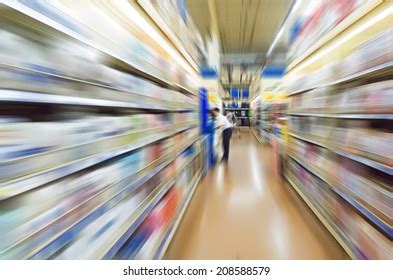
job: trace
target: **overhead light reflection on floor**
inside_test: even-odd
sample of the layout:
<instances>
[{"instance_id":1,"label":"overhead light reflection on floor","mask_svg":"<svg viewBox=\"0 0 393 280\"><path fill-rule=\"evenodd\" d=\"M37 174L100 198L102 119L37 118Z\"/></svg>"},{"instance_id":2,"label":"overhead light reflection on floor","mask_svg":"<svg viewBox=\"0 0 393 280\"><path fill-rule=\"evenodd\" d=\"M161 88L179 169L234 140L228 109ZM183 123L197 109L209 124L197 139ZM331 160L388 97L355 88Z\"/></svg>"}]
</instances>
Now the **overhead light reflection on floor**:
<instances>
[{"instance_id":1,"label":"overhead light reflection on floor","mask_svg":"<svg viewBox=\"0 0 393 280\"><path fill-rule=\"evenodd\" d=\"M281 259L288 259L290 258L289 251L290 253L289 247L286 241L290 239L290 238L287 234L289 229L285 226L288 224L284 221L283 221L282 217L272 218L270 225L271 225L270 230L271 228L271 240L273 243L275 254L277 254L277 257Z\"/></svg>"},{"instance_id":2,"label":"overhead light reflection on floor","mask_svg":"<svg viewBox=\"0 0 393 280\"><path fill-rule=\"evenodd\" d=\"M252 146L249 153L249 157L251 161L251 173L253 182L253 186L258 193L259 194L263 194L264 189L264 185L263 185L266 180L264 180L263 175L264 175L261 171L260 164L260 160L257 155L258 155L258 152L254 146Z\"/></svg>"},{"instance_id":3,"label":"overhead light reflection on floor","mask_svg":"<svg viewBox=\"0 0 393 280\"><path fill-rule=\"evenodd\" d=\"M215 189L219 191L222 191L225 184L225 178L224 180L225 172L225 168L224 164L218 164L217 168L217 172L215 177L216 180Z\"/></svg>"}]
</instances>

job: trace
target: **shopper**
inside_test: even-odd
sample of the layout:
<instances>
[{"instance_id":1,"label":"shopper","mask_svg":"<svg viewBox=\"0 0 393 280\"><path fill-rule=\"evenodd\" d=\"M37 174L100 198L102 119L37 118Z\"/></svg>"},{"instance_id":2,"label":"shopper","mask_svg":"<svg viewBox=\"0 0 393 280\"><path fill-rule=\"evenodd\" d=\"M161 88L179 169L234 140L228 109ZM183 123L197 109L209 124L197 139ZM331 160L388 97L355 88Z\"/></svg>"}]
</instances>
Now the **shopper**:
<instances>
[{"instance_id":1,"label":"shopper","mask_svg":"<svg viewBox=\"0 0 393 280\"><path fill-rule=\"evenodd\" d=\"M227 112L226 116L228 120L232 126L235 126L237 121L237 117L234 113L229 111L230 112Z\"/></svg>"},{"instance_id":2,"label":"shopper","mask_svg":"<svg viewBox=\"0 0 393 280\"><path fill-rule=\"evenodd\" d=\"M233 112L228 111L226 115L227 118L230 123L231 123L232 127L232 135L237 133L240 139L240 127L238 125L238 119L235 113Z\"/></svg>"},{"instance_id":3,"label":"shopper","mask_svg":"<svg viewBox=\"0 0 393 280\"><path fill-rule=\"evenodd\" d=\"M222 128L223 130L223 140L222 138L223 144L223 150L224 152L222 160L224 161L228 161L229 155L230 144L230 140L232 135L232 126L231 124L226 117L221 114L219 108L215 108L212 110L212 114L216 121L216 128Z\"/></svg>"}]
</instances>

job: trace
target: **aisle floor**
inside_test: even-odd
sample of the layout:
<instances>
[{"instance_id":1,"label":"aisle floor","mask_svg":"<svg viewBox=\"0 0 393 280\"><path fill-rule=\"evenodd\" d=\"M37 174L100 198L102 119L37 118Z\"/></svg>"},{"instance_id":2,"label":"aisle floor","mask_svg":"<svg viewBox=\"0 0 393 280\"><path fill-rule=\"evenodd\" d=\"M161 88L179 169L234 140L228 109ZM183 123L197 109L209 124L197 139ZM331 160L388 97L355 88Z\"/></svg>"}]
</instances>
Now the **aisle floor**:
<instances>
[{"instance_id":1,"label":"aisle floor","mask_svg":"<svg viewBox=\"0 0 393 280\"><path fill-rule=\"evenodd\" d=\"M347 255L292 188L285 182L275 176L272 161L273 156L271 147L262 147L249 131L242 131L240 139L237 134L232 137L230 158L229 163L219 163L205 178L198 188L165 256L166 259L348 259Z\"/></svg>"}]
</instances>

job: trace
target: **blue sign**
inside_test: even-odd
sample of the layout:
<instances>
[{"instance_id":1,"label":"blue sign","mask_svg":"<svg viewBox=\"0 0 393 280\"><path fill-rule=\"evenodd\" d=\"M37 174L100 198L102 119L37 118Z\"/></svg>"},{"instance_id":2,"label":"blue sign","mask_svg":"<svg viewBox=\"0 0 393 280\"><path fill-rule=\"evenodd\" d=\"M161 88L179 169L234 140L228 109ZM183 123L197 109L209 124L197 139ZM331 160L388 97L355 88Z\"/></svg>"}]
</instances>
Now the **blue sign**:
<instances>
[{"instance_id":1,"label":"blue sign","mask_svg":"<svg viewBox=\"0 0 393 280\"><path fill-rule=\"evenodd\" d=\"M281 67L267 67L263 69L261 73L261 76L266 77L278 77L278 78L283 76L285 72L285 68Z\"/></svg>"},{"instance_id":2,"label":"blue sign","mask_svg":"<svg viewBox=\"0 0 393 280\"><path fill-rule=\"evenodd\" d=\"M208 96L208 92L206 88L200 87L202 88L199 88L200 108L200 123L201 127L200 127L202 135L203 134L208 133L208 123L209 111Z\"/></svg>"},{"instance_id":3,"label":"blue sign","mask_svg":"<svg viewBox=\"0 0 393 280\"><path fill-rule=\"evenodd\" d=\"M229 90L231 91L231 95L232 99L239 99L239 88L233 87Z\"/></svg>"},{"instance_id":4,"label":"blue sign","mask_svg":"<svg viewBox=\"0 0 393 280\"><path fill-rule=\"evenodd\" d=\"M247 88L243 89L242 94L242 98L249 98L249 89L245 89Z\"/></svg>"},{"instance_id":5,"label":"blue sign","mask_svg":"<svg viewBox=\"0 0 393 280\"><path fill-rule=\"evenodd\" d=\"M202 77L202 78L213 79L217 78L218 76L218 75L217 71L213 68L202 68L200 69L200 73Z\"/></svg>"}]
</instances>

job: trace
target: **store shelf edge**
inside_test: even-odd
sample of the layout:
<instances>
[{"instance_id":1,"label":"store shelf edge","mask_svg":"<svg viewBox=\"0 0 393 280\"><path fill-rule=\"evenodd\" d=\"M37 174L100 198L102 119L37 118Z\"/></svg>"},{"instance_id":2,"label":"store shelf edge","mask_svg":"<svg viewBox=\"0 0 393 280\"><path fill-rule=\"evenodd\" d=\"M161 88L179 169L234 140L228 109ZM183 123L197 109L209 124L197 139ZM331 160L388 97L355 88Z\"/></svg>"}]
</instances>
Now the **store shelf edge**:
<instances>
[{"instance_id":1,"label":"store shelf edge","mask_svg":"<svg viewBox=\"0 0 393 280\"><path fill-rule=\"evenodd\" d=\"M142 103L137 103L117 101L113 101L101 99L96 99L90 98L69 96L63 95L54 95L46 93L35 92L14 90L0 89L0 102L17 103L25 103L57 105L62 105L79 106L116 108L140 110L144 110L165 111L172 112L195 111L195 109L191 108L176 108L178 109L150 105Z\"/></svg>"},{"instance_id":2,"label":"store shelf edge","mask_svg":"<svg viewBox=\"0 0 393 280\"><path fill-rule=\"evenodd\" d=\"M371 160L361 156L356 155L343 151L341 151L330 146L322 143L299 135L295 133L289 133L289 135L301 140L320 146L329 150L337 154L363 164L381 171L390 175L393 175L393 167Z\"/></svg>"},{"instance_id":3,"label":"store shelf edge","mask_svg":"<svg viewBox=\"0 0 393 280\"><path fill-rule=\"evenodd\" d=\"M289 72L293 71L299 65L305 61L320 49L324 47L328 43L333 40L339 34L354 24L360 19L383 2L383 0L375 0L369 4L359 11L354 13L350 18L345 20L330 31L324 36L314 43L312 48L302 54L297 58L292 61L287 67Z\"/></svg>"},{"instance_id":4,"label":"store shelf edge","mask_svg":"<svg viewBox=\"0 0 393 280\"><path fill-rule=\"evenodd\" d=\"M285 177L292 187L299 195L321 222L328 230L330 233L336 240L350 257L352 259L358 259L354 253L345 242L339 235L336 231L316 208L308 198L293 181L290 177L289 175L285 174Z\"/></svg>"},{"instance_id":5,"label":"store shelf edge","mask_svg":"<svg viewBox=\"0 0 393 280\"><path fill-rule=\"evenodd\" d=\"M296 116L306 116L327 118L331 118L356 119L378 119L393 120L393 114L366 114L368 113L362 114L355 114L347 113L349 114L343 113L316 113L296 112L289 112L286 114Z\"/></svg>"},{"instance_id":6,"label":"store shelf edge","mask_svg":"<svg viewBox=\"0 0 393 280\"><path fill-rule=\"evenodd\" d=\"M80 171L115 157L127 153L158 141L180 132L197 127L196 125L194 125L181 128L169 133L163 134L157 137L147 140L146 139L112 151L82 159L57 167L41 172L36 173L32 175L34 176L28 175L26 179L20 178L15 182L13 183L2 182L0 189L0 201L15 196L43 185L58 179L63 178ZM18 186L23 184L24 188L20 190L16 190ZM40 181L36 181L38 177L42 177ZM49 173L51 177L45 178Z\"/></svg>"},{"instance_id":7,"label":"store shelf edge","mask_svg":"<svg viewBox=\"0 0 393 280\"><path fill-rule=\"evenodd\" d=\"M170 181L165 183L165 185L154 197L142 211L131 225L113 245L103 256L99 256L94 259L112 259L117 252L147 216L154 208L160 200L167 192L173 185L186 167L191 164L194 159L199 155L199 151L191 157L182 167L180 172L173 177Z\"/></svg>"},{"instance_id":8,"label":"store shelf edge","mask_svg":"<svg viewBox=\"0 0 393 280\"><path fill-rule=\"evenodd\" d=\"M356 80L364 77L368 75L373 75L378 73L379 72L383 71L388 70L393 67L393 62L387 62L380 65L361 71L357 73L353 74L347 76L328 83L303 89L297 90L288 94L287 96L290 96L298 94L315 89L320 88L336 85Z\"/></svg>"},{"instance_id":9,"label":"store shelf edge","mask_svg":"<svg viewBox=\"0 0 393 280\"><path fill-rule=\"evenodd\" d=\"M328 180L317 171L315 170L308 164L299 159L295 156L289 154L290 159L291 158L301 165L309 172L323 181L330 186L333 191L355 209L358 213L364 217L380 231L391 240L393 239L393 229L389 225L385 223L367 209L362 205L341 191Z\"/></svg>"},{"instance_id":10,"label":"store shelf edge","mask_svg":"<svg viewBox=\"0 0 393 280\"><path fill-rule=\"evenodd\" d=\"M129 62L121 58L102 47L93 42L88 39L83 37L71 30L65 27L59 23L35 11L20 3L14 2L6 2L5 5L23 14L28 17L52 28L61 34L67 36L84 44L93 48L114 59L118 61L126 67L131 72L149 80L170 88L176 88L181 90L183 93L185 88L187 94L196 95L196 94L182 86L172 83L161 77L158 77L150 73L145 70L141 69Z\"/></svg>"},{"instance_id":11,"label":"store shelf edge","mask_svg":"<svg viewBox=\"0 0 393 280\"><path fill-rule=\"evenodd\" d=\"M128 186L112 197L108 200L99 205L95 210L85 216L61 233L56 237L50 241L40 249L36 250L37 251L25 258L42 259L45 254L45 250L50 249L51 244L65 243L68 241L67 237L72 236L76 234L80 231L90 222L97 218L101 214L106 213L106 205L116 199L121 199L121 194L127 191L134 190L143 185L147 181L155 175L162 170L187 149L191 145L200 138L195 138L189 142L178 152L173 156L170 160L166 161L157 167L147 175L141 177L136 180Z\"/></svg>"},{"instance_id":12,"label":"store shelf edge","mask_svg":"<svg viewBox=\"0 0 393 280\"><path fill-rule=\"evenodd\" d=\"M156 11L153 6L153 5L146 1L137 1L137 2L142 9L144 9L146 13L154 23L158 29L160 29L165 35L165 36L169 38L171 42L177 49L194 71L199 72L198 64L195 61L184 47L177 37L172 31L171 29Z\"/></svg>"},{"instance_id":13,"label":"store shelf edge","mask_svg":"<svg viewBox=\"0 0 393 280\"><path fill-rule=\"evenodd\" d=\"M190 192L179 210L178 215L176 215L175 219L172 226L168 229L168 231L165 235L157 251L154 255L153 259L162 259L168 248L179 225L183 218L186 211L197 188L202 177L202 171L200 170L198 175L194 176L196 177L193 181L193 183Z\"/></svg>"},{"instance_id":14,"label":"store shelf edge","mask_svg":"<svg viewBox=\"0 0 393 280\"><path fill-rule=\"evenodd\" d=\"M0 63L0 67L11 68L38 74L42 75L46 75L52 77L65 80L79 83L94 86L103 88L116 91L124 92L144 97L156 99L162 101L161 99L145 95L141 93L129 91L129 90L124 88L112 86L107 84L85 80L69 76L51 73L34 69L32 69L24 67L17 66L9 64ZM124 104L124 106L119 106L122 107L127 107L128 102L119 102L118 101L119 105ZM171 110L175 111L178 109L162 109L165 110ZM109 102L107 101L109 100L99 100L103 102ZM130 103L129 107L132 108L132 103ZM115 101L109 101L110 102L117 102ZM141 106L143 107L143 103ZM149 108L151 107L147 107L145 108ZM154 107L151 108L154 109Z\"/></svg>"},{"instance_id":15,"label":"store shelf edge","mask_svg":"<svg viewBox=\"0 0 393 280\"><path fill-rule=\"evenodd\" d=\"M264 142L263 144L262 142L259 138L258 136L257 138L257 136L253 130L252 128L251 131L251 132L260 145L264 146Z\"/></svg>"}]
</instances>

